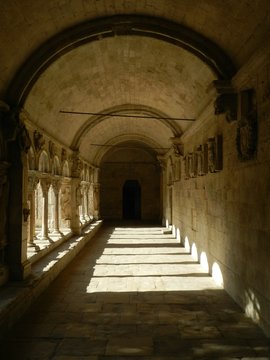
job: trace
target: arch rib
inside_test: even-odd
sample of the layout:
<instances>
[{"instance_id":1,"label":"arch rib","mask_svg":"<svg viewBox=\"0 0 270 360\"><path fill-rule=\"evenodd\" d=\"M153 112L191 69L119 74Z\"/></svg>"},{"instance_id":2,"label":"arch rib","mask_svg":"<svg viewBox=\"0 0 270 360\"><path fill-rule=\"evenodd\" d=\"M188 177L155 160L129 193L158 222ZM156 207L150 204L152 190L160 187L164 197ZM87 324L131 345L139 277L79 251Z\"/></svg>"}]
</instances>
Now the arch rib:
<instances>
[{"instance_id":1,"label":"arch rib","mask_svg":"<svg viewBox=\"0 0 270 360\"><path fill-rule=\"evenodd\" d=\"M218 79L224 79L229 80L235 74L236 70L233 63L226 53L213 42L196 32L184 26L161 18L135 15L119 15L110 17L101 18L83 23L70 28L54 36L40 46L26 61L17 72L6 93L6 101L13 106L18 105L23 106L26 99L33 86L39 77L51 63L64 54L79 46L92 41L96 41L106 37L134 35L141 36L145 36L158 39L186 49L195 55L208 65L216 75Z\"/></svg>"},{"instance_id":2,"label":"arch rib","mask_svg":"<svg viewBox=\"0 0 270 360\"><path fill-rule=\"evenodd\" d=\"M106 109L102 111L107 114L112 113L116 115L125 113L125 114L129 113L136 114L152 115L163 118L167 117L169 116L151 107L139 105L126 104L126 105L117 106ZM75 135L72 142L71 147L74 150L79 148L81 140L86 133L103 120L107 119L107 115L97 115L95 116L91 116L78 131ZM161 119L155 119L154 121L158 121L170 129L172 133L172 136L179 137L182 133L182 131L178 124Z\"/></svg>"}]
</instances>

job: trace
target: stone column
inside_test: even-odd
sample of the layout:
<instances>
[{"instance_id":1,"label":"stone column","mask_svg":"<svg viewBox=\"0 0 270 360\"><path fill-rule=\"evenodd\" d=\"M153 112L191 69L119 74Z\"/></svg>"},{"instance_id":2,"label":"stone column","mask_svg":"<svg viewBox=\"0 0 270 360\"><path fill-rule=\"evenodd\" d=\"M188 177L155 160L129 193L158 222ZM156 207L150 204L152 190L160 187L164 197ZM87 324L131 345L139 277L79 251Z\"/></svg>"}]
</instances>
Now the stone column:
<instances>
[{"instance_id":1,"label":"stone column","mask_svg":"<svg viewBox=\"0 0 270 360\"><path fill-rule=\"evenodd\" d=\"M72 232L76 235L80 235L81 233L81 226L79 212L79 207L81 204L81 198L80 179L78 178L72 178L71 181L71 209L70 207L71 215L71 228Z\"/></svg>"},{"instance_id":2,"label":"stone column","mask_svg":"<svg viewBox=\"0 0 270 360\"><path fill-rule=\"evenodd\" d=\"M65 226L69 228L70 230L71 214L71 179L65 178L61 183L61 196L60 200L61 214L61 221L65 221Z\"/></svg>"},{"instance_id":3,"label":"stone column","mask_svg":"<svg viewBox=\"0 0 270 360\"><path fill-rule=\"evenodd\" d=\"M96 220L100 219L100 184L98 183L94 183L93 186L93 194L94 212L94 217Z\"/></svg>"},{"instance_id":4,"label":"stone column","mask_svg":"<svg viewBox=\"0 0 270 360\"><path fill-rule=\"evenodd\" d=\"M86 185L82 184L80 186L80 196L81 198L79 200L81 209L80 220L82 224L86 223L86 221L87 221L85 216L86 212L85 201L85 186Z\"/></svg>"},{"instance_id":5,"label":"stone column","mask_svg":"<svg viewBox=\"0 0 270 360\"><path fill-rule=\"evenodd\" d=\"M89 195L88 193L89 201L89 210L90 218L93 219L94 217L94 201L93 199L94 187L92 182L89 187Z\"/></svg>"},{"instance_id":6,"label":"stone column","mask_svg":"<svg viewBox=\"0 0 270 360\"><path fill-rule=\"evenodd\" d=\"M50 183L49 179L45 178L41 178L43 179L40 179L40 185L41 185L43 201L42 206L42 224L41 233L39 237L42 241L43 240L51 241L48 234L49 231L48 226L48 193L50 185Z\"/></svg>"},{"instance_id":7,"label":"stone column","mask_svg":"<svg viewBox=\"0 0 270 360\"><path fill-rule=\"evenodd\" d=\"M162 225L165 226L166 226L166 182L166 161L164 157L163 156L159 156L157 157L161 168L160 185L160 199L161 203L160 204Z\"/></svg>"},{"instance_id":8,"label":"stone column","mask_svg":"<svg viewBox=\"0 0 270 360\"><path fill-rule=\"evenodd\" d=\"M85 194L84 192L85 198L85 215L86 221L89 221L91 219L90 216L89 199L89 190L90 184L85 184Z\"/></svg>"},{"instance_id":9,"label":"stone column","mask_svg":"<svg viewBox=\"0 0 270 360\"><path fill-rule=\"evenodd\" d=\"M36 187L38 183L38 178L34 175L29 175L28 178L28 200L30 204L30 215L28 220L29 222L28 241L28 245L29 247L33 247L37 250L39 250L39 248L34 242L37 238L36 239L35 226L35 212L36 208L35 193Z\"/></svg>"},{"instance_id":10,"label":"stone column","mask_svg":"<svg viewBox=\"0 0 270 360\"><path fill-rule=\"evenodd\" d=\"M168 216L167 217L168 221L168 225L172 225L173 221L173 187L172 185L168 185L167 200L167 212Z\"/></svg>"},{"instance_id":11,"label":"stone column","mask_svg":"<svg viewBox=\"0 0 270 360\"><path fill-rule=\"evenodd\" d=\"M72 155L71 180L71 229L74 234L79 235L81 234L81 230L80 215L79 207L81 206L81 192L80 185L81 181L80 177L83 165L81 160L80 159L78 150L75 150Z\"/></svg>"},{"instance_id":12,"label":"stone column","mask_svg":"<svg viewBox=\"0 0 270 360\"><path fill-rule=\"evenodd\" d=\"M53 180L52 183L52 187L54 194L54 202L55 200L54 207L54 225L52 234L61 236L64 235L60 232L59 223L59 193L61 185L61 184L59 180Z\"/></svg>"}]
</instances>

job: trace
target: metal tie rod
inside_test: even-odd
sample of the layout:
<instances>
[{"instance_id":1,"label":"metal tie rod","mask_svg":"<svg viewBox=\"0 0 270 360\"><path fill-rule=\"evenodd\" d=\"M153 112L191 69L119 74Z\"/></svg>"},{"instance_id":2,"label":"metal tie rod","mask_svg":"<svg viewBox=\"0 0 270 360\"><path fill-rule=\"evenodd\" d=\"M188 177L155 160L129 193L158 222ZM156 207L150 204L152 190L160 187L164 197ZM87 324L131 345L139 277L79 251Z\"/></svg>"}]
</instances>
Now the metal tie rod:
<instances>
[{"instance_id":1,"label":"metal tie rod","mask_svg":"<svg viewBox=\"0 0 270 360\"><path fill-rule=\"evenodd\" d=\"M132 118L151 119L161 120L176 121L194 121L197 119L191 118L178 118L162 117L156 116L136 115L128 115L122 114L104 113L84 112L70 111L60 110L59 112L64 114L77 115L89 115L102 116L113 117Z\"/></svg>"}]
</instances>

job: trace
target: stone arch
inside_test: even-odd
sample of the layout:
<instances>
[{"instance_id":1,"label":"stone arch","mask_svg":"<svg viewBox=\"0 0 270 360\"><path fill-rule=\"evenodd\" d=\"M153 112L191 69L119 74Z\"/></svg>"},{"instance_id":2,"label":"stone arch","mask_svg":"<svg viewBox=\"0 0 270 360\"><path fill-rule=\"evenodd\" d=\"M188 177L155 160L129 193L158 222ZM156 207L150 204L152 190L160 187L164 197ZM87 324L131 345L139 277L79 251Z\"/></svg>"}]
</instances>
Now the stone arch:
<instances>
[{"instance_id":1,"label":"stone arch","mask_svg":"<svg viewBox=\"0 0 270 360\"><path fill-rule=\"evenodd\" d=\"M69 177L70 175L70 171L69 164L67 160L65 160L62 167L62 175L65 177Z\"/></svg>"},{"instance_id":2,"label":"stone arch","mask_svg":"<svg viewBox=\"0 0 270 360\"><path fill-rule=\"evenodd\" d=\"M55 155L52 162L52 174L55 175L61 175L61 171L60 162L58 156Z\"/></svg>"},{"instance_id":3,"label":"stone arch","mask_svg":"<svg viewBox=\"0 0 270 360\"><path fill-rule=\"evenodd\" d=\"M49 172L50 167L49 162L49 158L47 153L44 149L40 154L39 157L38 166L38 170L41 172Z\"/></svg>"},{"instance_id":4,"label":"stone arch","mask_svg":"<svg viewBox=\"0 0 270 360\"><path fill-rule=\"evenodd\" d=\"M200 34L182 25L161 18L137 15L117 15L114 16L88 21L70 28L58 34L39 47L25 62L16 74L7 91L6 98L10 104L23 106L26 99L33 86L42 73L58 58L62 55L79 46L92 41L99 41L101 38L117 36L142 36L155 38L185 49L192 53L209 66L219 79L230 79L235 74L236 70L232 61L226 53L214 43Z\"/></svg>"},{"instance_id":5,"label":"stone arch","mask_svg":"<svg viewBox=\"0 0 270 360\"><path fill-rule=\"evenodd\" d=\"M147 151L149 151L153 153L158 153L164 151L163 149L162 151L160 144L156 143L154 140L144 136L136 134L131 134L133 135L124 135L118 136L112 139L106 144L103 144L106 146L101 147L99 152L98 153L95 158L95 163L99 165L106 154L110 151L111 147L114 147L121 146L121 143L136 142L141 143Z\"/></svg>"},{"instance_id":6,"label":"stone arch","mask_svg":"<svg viewBox=\"0 0 270 360\"><path fill-rule=\"evenodd\" d=\"M110 114L117 115L126 115L130 114L134 115L135 114L142 115L150 117L154 117L156 121L160 122L171 130L172 136L178 137L183 133L179 125L164 119L165 118L169 118L168 115L151 107L147 106L131 104L123 104L125 105L116 106L103 110L102 114L98 115L91 116L79 130L75 135L71 145L71 148L75 150L79 148L82 139L85 135L88 132L92 129L98 124L108 118Z\"/></svg>"},{"instance_id":7,"label":"stone arch","mask_svg":"<svg viewBox=\"0 0 270 360\"><path fill-rule=\"evenodd\" d=\"M35 153L32 147L32 145L29 150L27 155L28 163L28 169L31 170L36 170L36 158Z\"/></svg>"}]
</instances>

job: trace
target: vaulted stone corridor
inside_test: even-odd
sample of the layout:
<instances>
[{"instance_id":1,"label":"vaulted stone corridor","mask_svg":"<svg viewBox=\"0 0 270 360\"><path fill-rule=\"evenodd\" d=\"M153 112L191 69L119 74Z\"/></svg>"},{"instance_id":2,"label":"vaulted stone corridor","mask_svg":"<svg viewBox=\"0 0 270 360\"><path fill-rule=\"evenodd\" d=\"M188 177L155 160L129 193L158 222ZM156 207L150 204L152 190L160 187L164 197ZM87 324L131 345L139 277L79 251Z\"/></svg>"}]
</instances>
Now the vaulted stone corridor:
<instances>
[{"instance_id":1,"label":"vaulted stone corridor","mask_svg":"<svg viewBox=\"0 0 270 360\"><path fill-rule=\"evenodd\" d=\"M129 224L122 226L105 226L98 234L50 286L37 302L26 314L0 346L6 349L3 359L46 359L50 360L77 359L105 360L128 359L162 359L166 360L187 359L252 359L256 358L265 359L270 358L270 344L261 331L243 312L182 245L170 234L163 234L164 228L151 226L135 225Z\"/></svg>"},{"instance_id":2,"label":"vaulted stone corridor","mask_svg":"<svg viewBox=\"0 0 270 360\"><path fill-rule=\"evenodd\" d=\"M82 359L140 357L161 359L178 358L270 358L266 337L270 336L270 44L270 0L0 0L0 285L0 339L27 359ZM127 226L129 221L137 221L137 227ZM156 224L151 229L144 224Z\"/></svg>"}]
</instances>

